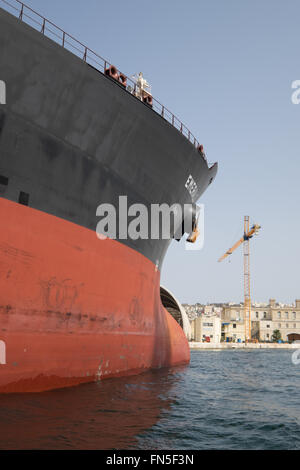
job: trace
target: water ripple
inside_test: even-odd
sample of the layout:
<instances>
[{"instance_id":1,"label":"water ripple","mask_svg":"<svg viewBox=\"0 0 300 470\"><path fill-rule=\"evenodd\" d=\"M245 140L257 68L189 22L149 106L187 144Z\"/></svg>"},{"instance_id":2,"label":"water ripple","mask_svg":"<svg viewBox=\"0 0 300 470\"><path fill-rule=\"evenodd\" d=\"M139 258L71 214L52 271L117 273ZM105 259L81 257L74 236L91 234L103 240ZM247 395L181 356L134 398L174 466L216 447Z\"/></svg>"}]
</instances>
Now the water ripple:
<instances>
[{"instance_id":1,"label":"water ripple","mask_svg":"<svg viewBox=\"0 0 300 470\"><path fill-rule=\"evenodd\" d=\"M292 364L290 351L193 351L190 366L148 372L139 376L108 380L96 384L90 384L68 389L38 394L2 396L0 402L0 449L9 449L194 449L300 449L300 367Z\"/></svg>"}]
</instances>

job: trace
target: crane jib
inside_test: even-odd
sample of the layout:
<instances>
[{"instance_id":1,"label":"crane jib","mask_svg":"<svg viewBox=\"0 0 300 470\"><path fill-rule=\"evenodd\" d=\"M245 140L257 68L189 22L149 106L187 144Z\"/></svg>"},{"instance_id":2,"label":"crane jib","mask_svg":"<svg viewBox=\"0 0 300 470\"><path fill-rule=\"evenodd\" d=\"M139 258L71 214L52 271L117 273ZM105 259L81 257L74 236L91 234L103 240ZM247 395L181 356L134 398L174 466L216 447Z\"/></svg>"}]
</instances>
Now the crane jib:
<instances>
[{"instance_id":1,"label":"crane jib","mask_svg":"<svg viewBox=\"0 0 300 470\"><path fill-rule=\"evenodd\" d=\"M257 224L253 225L249 231L249 217L245 215L244 220L244 234L239 241L228 250L225 253L218 261L220 262L230 255L241 245L243 245L244 259L244 315L245 337L245 343L252 341L251 318L251 306L250 283L250 265L249 261L250 257L249 241L253 236L253 235L257 234L261 226Z\"/></svg>"}]
</instances>

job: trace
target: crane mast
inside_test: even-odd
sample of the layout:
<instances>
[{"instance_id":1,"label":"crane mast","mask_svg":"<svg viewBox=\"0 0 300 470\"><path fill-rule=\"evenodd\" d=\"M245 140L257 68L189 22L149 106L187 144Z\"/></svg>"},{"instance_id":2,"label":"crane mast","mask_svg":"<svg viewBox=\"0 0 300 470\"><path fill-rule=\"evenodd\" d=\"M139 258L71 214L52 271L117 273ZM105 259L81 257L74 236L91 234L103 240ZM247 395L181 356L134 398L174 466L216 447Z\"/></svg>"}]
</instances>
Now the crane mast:
<instances>
[{"instance_id":1,"label":"crane mast","mask_svg":"<svg viewBox=\"0 0 300 470\"><path fill-rule=\"evenodd\" d=\"M244 261L244 317L245 337L245 341L251 339L251 303L250 280L250 240L247 235L249 232L249 217L245 215L244 222L244 241L243 245Z\"/></svg>"},{"instance_id":2,"label":"crane mast","mask_svg":"<svg viewBox=\"0 0 300 470\"><path fill-rule=\"evenodd\" d=\"M250 230L249 220L249 216L244 216L244 234L242 238L237 242L217 261L222 262L226 257L230 255L243 243L244 274L244 318L245 338L245 342L251 340L251 301L250 278L250 239L258 232L261 227L257 224L253 225Z\"/></svg>"}]
</instances>

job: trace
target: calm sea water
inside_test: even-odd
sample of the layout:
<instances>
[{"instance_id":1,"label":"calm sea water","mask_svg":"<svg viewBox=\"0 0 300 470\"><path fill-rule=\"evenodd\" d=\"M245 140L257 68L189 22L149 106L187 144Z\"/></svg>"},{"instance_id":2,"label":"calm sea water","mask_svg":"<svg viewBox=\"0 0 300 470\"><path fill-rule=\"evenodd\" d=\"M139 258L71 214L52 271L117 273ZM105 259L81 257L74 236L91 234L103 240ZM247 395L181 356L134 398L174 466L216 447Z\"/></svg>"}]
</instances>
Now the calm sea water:
<instances>
[{"instance_id":1,"label":"calm sea water","mask_svg":"<svg viewBox=\"0 0 300 470\"><path fill-rule=\"evenodd\" d=\"M300 449L300 365L293 365L290 351L250 351L233 350L229 351L193 351L190 366L145 373L135 377L107 380L97 384L90 384L68 389L38 394L6 396L0 396L0 449L9 449L189 449Z\"/></svg>"}]
</instances>

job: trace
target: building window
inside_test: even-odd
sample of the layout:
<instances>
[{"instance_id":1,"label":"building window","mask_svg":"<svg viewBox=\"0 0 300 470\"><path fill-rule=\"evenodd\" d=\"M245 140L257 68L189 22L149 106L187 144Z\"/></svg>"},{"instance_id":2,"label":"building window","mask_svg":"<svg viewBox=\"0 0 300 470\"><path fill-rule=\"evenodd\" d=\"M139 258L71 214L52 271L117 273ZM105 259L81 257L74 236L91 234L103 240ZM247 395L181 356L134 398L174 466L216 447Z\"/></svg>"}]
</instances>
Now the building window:
<instances>
[{"instance_id":1,"label":"building window","mask_svg":"<svg viewBox=\"0 0 300 470\"><path fill-rule=\"evenodd\" d=\"M267 328L270 328L270 325L268 323Z\"/></svg>"},{"instance_id":2,"label":"building window","mask_svg":"<svg viewBox=\"0 0 300 470\"><path fill-rule=\"evenodd\" d=\"M278 312L277 316L279 317L277 318L281 318L281 312Z\"/></svg>"},{"instance_id":3,"label":"building window","mask_svg":"<svg viewBox=\"0 0 300 470\"><path fill-rule=\"evenodd\" d=\"M256 312L256 317L258 320L259 316L259 312Z\"/></svg>"},{"instance_id":4,"label":"building window","mask_svg":"<svg viewBox=\"0 0 300 470\"><path fill-rule=\"evenodd\" d=\"M266 336L268 339L270 335L268 334Z\"/></svg>"},{"instance_id":5,"label":"building window","mask_svg":"<svg viewBox=\"0 0 300 470\"><path fill-rule=\"evenodd\" d=\"M287 312L285 312L285 316L287 320L289 317L289 313Z\"/></svg>"},{"instance_id":6,"label":"building window","mask_svg":"<svg viewBox=\"0 0 300 470\"><path fill-rule=\"evenodd\" d=\"M293 312L293 319L296 319L296 312Z\"/></svg>"},{"instance_id":7,"label":"building window","mask_svg":"<svg viewBox=\"0 0 300 470\"><path fill-rule=\"evenodd\" d=\"M287 322L286 324L286 328L289 328L289 324Z\"/></svg>"},{"instance_id":8,"label":"building window","mask_svg":"<svg viewBox=\"0 0 300 470\"><path fill-rule=\"evenodd\" d=\"M278 328L281 328L281 323L279 323L278 326Z\"/></svg>"},{"instance_id":9,"label":"building window","mask_svg":"<svg viewBox=\"0 0 300 470\"><path fill-rule=\"evenodd\" d=\"M265 311L263 314L263 318L266 319L267 317L267 313Z\"/></svg>"},{"instance_id":10,"label":"building window","mask_svg":"<svg viewBox=\"0 0 300 470\"><path fill-rule=\"evenodd\" d=\"M233 324L233 328L236 328L236 324Z\"/></svg>"},{"instance_id":11,"label":"building window","mask_svg":"<svg viewBox=\"0 0 300 470\"><path fill-rule=\"evenodd\" d=\"M296 325L295 322L293 327L296 328Z\"/></svg>"}]
</instances>

